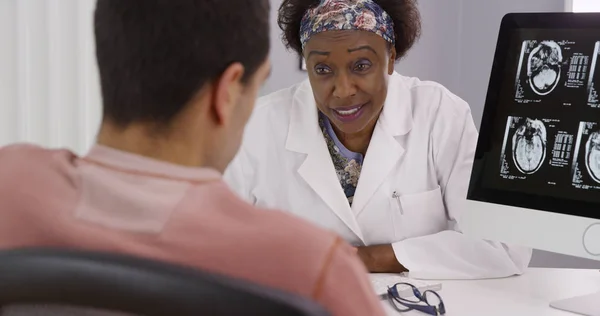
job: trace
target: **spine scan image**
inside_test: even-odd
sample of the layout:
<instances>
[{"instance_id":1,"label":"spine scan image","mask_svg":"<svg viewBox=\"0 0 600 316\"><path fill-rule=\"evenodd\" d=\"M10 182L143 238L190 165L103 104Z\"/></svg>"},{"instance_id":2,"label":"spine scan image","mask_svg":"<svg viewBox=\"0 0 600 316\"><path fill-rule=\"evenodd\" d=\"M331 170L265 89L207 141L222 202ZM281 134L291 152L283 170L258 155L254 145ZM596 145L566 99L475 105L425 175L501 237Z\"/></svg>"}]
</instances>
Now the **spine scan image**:
<instances>
[{"instance_id":1,"label":"spine scan image","mask_svg":"<svg viewBox=\"0 0 600 316\"><path fill-rule=\"evenodd\" d=\"M561 73L560 64L563 59L561 48L555 41L543 41L530 53L527 66L527 74L529 78L529 82L532 90L539 95L547 95L556 87L559 81Z\"/></svg>"},{"instance_id":2,"label":"spine scan image","mask_svg":"<svg viewBox=\"0 0 600 316\"><path fill-rule=\"evenodd\" d=\"M526 174L532 174L538 171L545 159L546 155L547 134L546 129L542 121L538 120L533 120L528 118L515 132L512 139L512 150L514 163L521 173Z\"/></svg>"},{"instance_id":3,"label":"spine scan image","mask_svg":"<svg viewBox=\"0 0 600 316\"><path fill-rule=\"evenodd\" d=\"M600 131L596 131L591 134L586 145L586 158L585 162L588 172L593 180L600 183Z\"/></svg>"}]
</instances>

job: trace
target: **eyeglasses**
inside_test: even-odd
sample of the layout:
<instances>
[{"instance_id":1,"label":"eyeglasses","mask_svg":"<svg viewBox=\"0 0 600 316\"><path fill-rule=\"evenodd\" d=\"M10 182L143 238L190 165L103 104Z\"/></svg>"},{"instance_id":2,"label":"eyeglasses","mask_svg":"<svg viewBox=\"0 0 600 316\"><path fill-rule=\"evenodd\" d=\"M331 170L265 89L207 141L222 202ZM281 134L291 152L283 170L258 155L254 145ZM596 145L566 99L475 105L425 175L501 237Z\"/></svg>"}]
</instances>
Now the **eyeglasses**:
<instances>
[{"instance_id":1,"label":"eyeglasses","mask_svg":"<svg viewBox=\"0 0 600 316\"><path fill-rule=\"evenodd\" d=\"M398 283L390 287L388 287L387 296L392 306L398 311L402 313L415 310L434 316L445 315L446 312L445 307L440 295L436 291L427 290L422 293L418 288L411 284L407 283ZM407 298L400 297L398 290L398 286L407 286L411 288L416 300L407 299ZM398 307L398 304L404 307L404 308Z\"/></svg>"}]
</instances>

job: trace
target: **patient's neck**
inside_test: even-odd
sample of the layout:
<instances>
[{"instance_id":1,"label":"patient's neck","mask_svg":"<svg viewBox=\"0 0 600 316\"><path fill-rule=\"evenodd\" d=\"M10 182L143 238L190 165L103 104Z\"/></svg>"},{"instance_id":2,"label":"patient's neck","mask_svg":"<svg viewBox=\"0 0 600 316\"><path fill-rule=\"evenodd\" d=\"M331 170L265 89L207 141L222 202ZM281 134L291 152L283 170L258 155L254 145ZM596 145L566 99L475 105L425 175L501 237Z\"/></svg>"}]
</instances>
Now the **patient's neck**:
<instances>
[{"instance_id":1,"label":"patient's neck","mask_svg":"<svg viewBox=\"0 0 600 316\"><path fill-rule=\"evenodd\" d=\"M164 129L159 130L154 126L142 123L135 123L125 127L119 126L108 121L104 121L98 134L97 143L101 145L143 156L175 164L192 167L206 166L207 162L206 156L201 135L196 135L195 139L182 131Z\"/></svg>"}]
</instances>

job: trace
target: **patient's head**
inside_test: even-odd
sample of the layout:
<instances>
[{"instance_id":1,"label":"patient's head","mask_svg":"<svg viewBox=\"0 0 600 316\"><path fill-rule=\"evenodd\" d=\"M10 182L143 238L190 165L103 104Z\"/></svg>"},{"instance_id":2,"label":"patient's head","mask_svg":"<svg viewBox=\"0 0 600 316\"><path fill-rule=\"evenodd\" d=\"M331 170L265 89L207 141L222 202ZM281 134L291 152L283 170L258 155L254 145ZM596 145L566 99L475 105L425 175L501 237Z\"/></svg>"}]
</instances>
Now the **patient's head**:
<instances>
[{"instance_id":1,"label":"patient's head","mask_svg":"<svg viewBox=\"0 0 600 316\"><path fill-rule=\"evenodd\" d=\"M185 165L204 165L223 170L235 154L241 141L242 132L252 110L259 89L269 73L269 1L264 0L98 0L95 15L95 28L97 56L103 96L103 124L99 137L100 143ZM171 147L170 153L159 153L161 147Z\"/></svg>"}]
</instances>

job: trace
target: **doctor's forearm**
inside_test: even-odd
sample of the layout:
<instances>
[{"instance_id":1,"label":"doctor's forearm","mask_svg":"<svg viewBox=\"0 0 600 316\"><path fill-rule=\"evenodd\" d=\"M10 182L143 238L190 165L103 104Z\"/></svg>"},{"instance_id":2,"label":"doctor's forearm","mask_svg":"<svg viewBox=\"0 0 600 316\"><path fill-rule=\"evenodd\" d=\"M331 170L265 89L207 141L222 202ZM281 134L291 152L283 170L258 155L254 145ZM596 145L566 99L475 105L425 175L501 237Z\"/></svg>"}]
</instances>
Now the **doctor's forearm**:
<instances>
[{"instance_id":1,"label":"doctor's forearm","mask_svg":"<svg viewBox=\"0 0 600 316\"><path fill-rule=\"evenodd\" d=\"M369 272L374 273L399 273L408 271L396 258L394 251L391 245L377 245L375 246L357 247L357 253Z\"/></svg>"}]
</instances>

